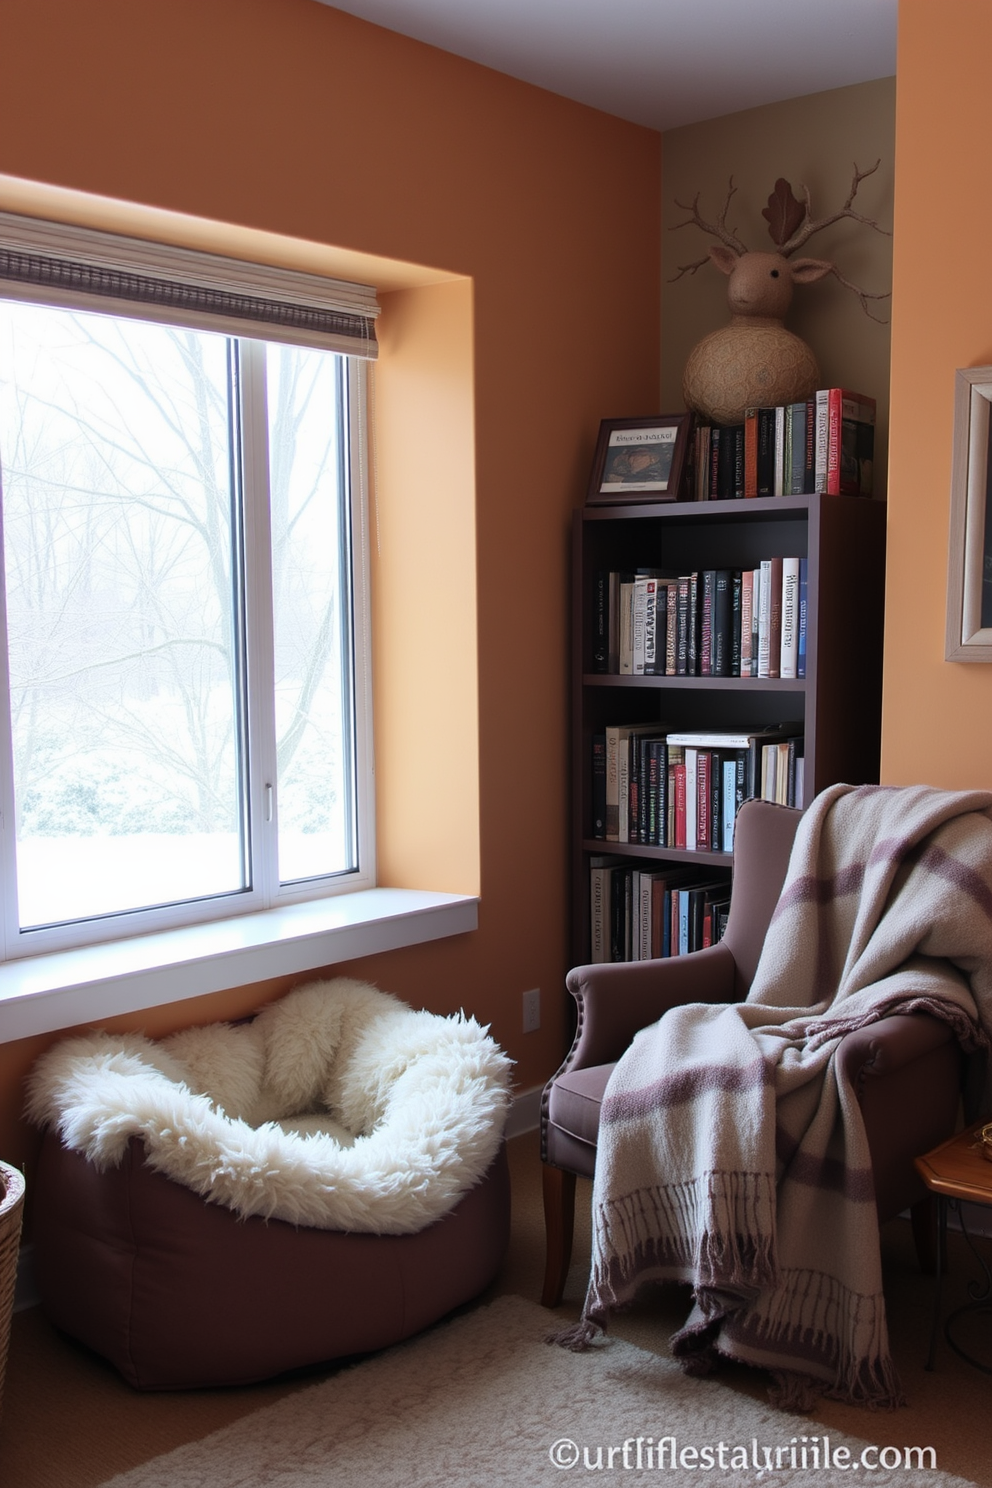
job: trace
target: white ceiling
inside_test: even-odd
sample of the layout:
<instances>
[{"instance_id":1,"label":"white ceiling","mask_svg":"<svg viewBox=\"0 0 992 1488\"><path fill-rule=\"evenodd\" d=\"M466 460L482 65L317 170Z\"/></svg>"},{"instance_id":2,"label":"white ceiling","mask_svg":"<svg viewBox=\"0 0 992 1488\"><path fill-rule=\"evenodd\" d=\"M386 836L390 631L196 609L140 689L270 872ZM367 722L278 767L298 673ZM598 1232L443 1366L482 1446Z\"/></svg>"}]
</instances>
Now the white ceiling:
<instances>
[{"instance_id":1,"label":"white ceiling","mask_svg":"<svg viewBox=\"0 0 992 1488\"><path fill-rule=\"evenodd\" d=\"M662 130L780 100L892 75L896 69L896 20L898 0L323 0L339 9L631 121Z\"/></svg>"}]
</instances>

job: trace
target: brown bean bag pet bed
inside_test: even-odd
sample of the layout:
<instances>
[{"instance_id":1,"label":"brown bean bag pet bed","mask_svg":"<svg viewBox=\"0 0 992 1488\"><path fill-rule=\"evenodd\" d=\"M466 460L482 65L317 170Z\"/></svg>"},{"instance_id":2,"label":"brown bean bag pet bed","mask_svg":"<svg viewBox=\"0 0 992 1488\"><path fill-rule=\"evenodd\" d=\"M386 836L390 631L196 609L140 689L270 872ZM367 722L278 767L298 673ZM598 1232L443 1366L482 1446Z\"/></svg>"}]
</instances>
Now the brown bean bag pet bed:
<instances>
[{"instance_id":1,"label":"brown bean bag pet bed","mask_svg":"<svg viewBox=\"0 0 992 1488\"><path fill-rule=\"evenodd\" d=\"M47 1129L33 1185L35 1264L42 1304L54 1324L109 1359L137 1389L162 1389L245 1383L309 1364L371 1351L406 1338L481 1292L499 1269L508 1240L510 1192L502 1137L509 1096L509 1060L475 1021L416 1012L373 987L341 978L297 989L248 1023L187 1030L162 1042L97 1033L63 1041L42 1057L29 1080L29 1116Z\"/></svg>"}]
</instances>

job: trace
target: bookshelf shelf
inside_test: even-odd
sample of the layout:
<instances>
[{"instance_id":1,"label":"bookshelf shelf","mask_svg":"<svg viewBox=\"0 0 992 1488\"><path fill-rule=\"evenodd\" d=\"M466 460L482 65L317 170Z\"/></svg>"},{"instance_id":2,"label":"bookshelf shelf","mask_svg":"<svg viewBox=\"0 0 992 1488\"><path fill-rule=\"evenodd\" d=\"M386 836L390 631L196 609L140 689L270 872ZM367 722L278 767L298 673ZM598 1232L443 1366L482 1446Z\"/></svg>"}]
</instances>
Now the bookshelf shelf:
<instances>
[{"instance_id":1,"label":"bookshelf shelf","mask_svg":"<svg viewBox=\"0 0 992 1488\"><path fill-rule=\"evenodd\" d=\"M657 690L684 689L691 691L720 691L741 692L751 695L762 693L806 692L807 679L775 679L727 677L685 677L639 676L593 673L583 674L583 686L591 688L596 687Z\"/></svg>"},{"instance_id":2,"label":"bookshelf shelf","mask_svg":"<svg viewBox=\"0 0 992 1488\"><path fill-rule=\"evenodd\" d=\"M816 495L746 500L591 506L574 512L572 551L572 850L573 960L577 965L591 959L590 863L598 855L613 855L648 867L688 865L727 872L729 853L653 847L593 837L592 738L614 724L657 724L660 731L746 731L783 723L805 737L804 805L831 782L862 783L878 779L884 578L885 504L864 498ZM634 676L593 671L594 592L597 573L649 567L672 573L753 568L766 558L796 556L807 559L806 677L796 679L695 676Z\"/></svg>"}]
</instances>

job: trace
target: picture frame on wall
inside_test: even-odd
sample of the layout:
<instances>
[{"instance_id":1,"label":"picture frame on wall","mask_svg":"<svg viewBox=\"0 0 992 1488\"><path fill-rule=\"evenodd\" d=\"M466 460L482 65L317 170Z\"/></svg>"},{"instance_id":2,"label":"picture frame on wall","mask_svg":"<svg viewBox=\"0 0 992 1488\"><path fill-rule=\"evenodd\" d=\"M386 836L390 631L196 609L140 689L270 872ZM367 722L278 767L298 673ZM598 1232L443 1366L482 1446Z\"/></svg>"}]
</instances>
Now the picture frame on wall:
<instances>
[{"instance_id":1,"label":"picture frame on wall","mask_svg":"<svg viewBox=\"0 0 992 1488\"><path fill-rule=\"evenodd\" d=\"M688 413L603 420L600 426L586 504L622 504L679 500L687 470L693 416Z\"/></svg>"},{"instance_id":2,"label":"picture frame on wall","mask_svg":"<svg viewBox=\"0 0 992 1488\"><path fill-rule=\"evenodd\" d=\"M955 405L953 434L945 660L962 662L992 662L992 442L990 438L992 403L992 366L958 369L955 375Z\"/></svg>"}]
</instances>

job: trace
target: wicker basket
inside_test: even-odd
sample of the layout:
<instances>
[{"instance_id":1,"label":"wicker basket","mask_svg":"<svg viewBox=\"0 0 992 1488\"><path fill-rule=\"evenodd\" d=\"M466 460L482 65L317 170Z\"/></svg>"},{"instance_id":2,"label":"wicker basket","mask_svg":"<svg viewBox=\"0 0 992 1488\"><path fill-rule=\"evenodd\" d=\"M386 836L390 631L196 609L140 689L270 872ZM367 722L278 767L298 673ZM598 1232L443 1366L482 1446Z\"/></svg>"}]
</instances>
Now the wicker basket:
<instances>
[{"instance_id":1,"label":"wicker basket","mask_svg":"<svg viewBox=\"0 0 992 1488\"><path fill-rule=\"evenodd\" d=\"M23 1176L18 1170L0 1162L0 1408L2 1408L4 1378L15 1290L25 1187Z\"/></svg>"}]
</instances>

